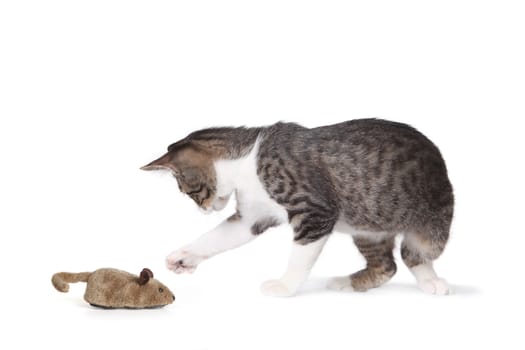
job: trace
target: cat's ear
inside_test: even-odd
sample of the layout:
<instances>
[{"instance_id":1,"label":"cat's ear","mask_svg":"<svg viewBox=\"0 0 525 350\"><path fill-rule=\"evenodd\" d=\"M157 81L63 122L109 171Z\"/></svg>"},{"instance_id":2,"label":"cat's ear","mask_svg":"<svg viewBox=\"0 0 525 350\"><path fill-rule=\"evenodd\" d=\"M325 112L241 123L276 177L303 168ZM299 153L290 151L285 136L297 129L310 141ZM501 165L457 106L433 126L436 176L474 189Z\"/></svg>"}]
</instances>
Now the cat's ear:
<instances>
[{"instance_id":1,"label":"cat's ear","mask_svg":"<svg viewBox=\"0 0 525 350\"><path fill-rule=\"evenodd\" d=\"M168 151L168 153L146 165L140 168L142 170L150 171L151 170L169 170L173 172L174 173L178 173L179 171L176 166L174 162L174 158L172 153Z\"/></svg>"}]
</instances>

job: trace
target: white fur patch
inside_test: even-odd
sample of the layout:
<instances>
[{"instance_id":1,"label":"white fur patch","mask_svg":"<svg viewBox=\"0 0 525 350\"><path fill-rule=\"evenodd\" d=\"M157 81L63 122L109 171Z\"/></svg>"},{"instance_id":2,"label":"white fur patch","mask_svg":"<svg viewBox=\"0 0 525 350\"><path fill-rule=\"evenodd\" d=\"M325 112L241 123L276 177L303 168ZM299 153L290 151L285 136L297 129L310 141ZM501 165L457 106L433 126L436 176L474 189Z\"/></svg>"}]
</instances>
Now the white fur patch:
<instances>
[{"instance_id":1,"label":"white fur patch","mask_svg":"<svg viewBox=\"0 0 525 350\"><path fill-rule=\"evenodd\" d=\"M279 280L272 280L264 282L261 286L261 290L264 295L281 297L294 295L308 276L320 253L329 237L328 235L314 242L304 245L299 244L294 242L286 271Z\"/></svg>"},{"instance_id":2,"label":"white fur patch","mask_svg":"<svg viewBox=\"0 0 525 350\"><path fill-rule=\"evenodd\" d=\"M450 289L447 282L443 279L438 277L433 267L432 263L427 263L412 267L410 270L416 278L419 288L426 293L430 294L441 295L445 295L450 294Z\"/></svg>"},{"instance_id":3,"label":"white fur patch","mask_svg":"<svg viewBox=\"0 0 525 350\"><path fill-rule=\"evenodd\" d=\"M365 238L371 241L375 242L379 242L387 238L395 235L394 233L384 232L373 232L369 231L359 230L353 227L344 221L345 220L340 219L334 227L334 231L342 233L349 234L354 237L359 238Z\"/></svg>"},{"instance_id":4,"label":"white fur patch","mask_svg":"<svg viewBox=\"0 0 525 350\"><path fill-rule=\"evenodd\" d=\"M262 283L260 289L262 294L266 296L277 297L287 297L292 296L295 292L288 289L288 287L280 280L269 280Z\"/></svg>"},{"instance_id":5,"label":"white fur patch","mask_svg":"<svg viewBox=\"0 0 525 350\"><path fill-rule=\"evenodd\" d=\"M237 202L237 207L242 214L244 220L255 222L259 219L267 217L272 217L276 219L281 223L287 222L287 212L283 207L271 199L260 180L257 174L257 156L259 141L257 141L248 155L242 158L234 160L219 160L214 163L217 179L217 197L229 196L234 190L236 192Z\"/></svg>"},{"instance_id":6,"label":"white fur patch","mask_svg":"<svg viewBox=\"0 0 525 350\"><path fill-rule=\"evenodd\" d=\"M327 284L327 288L331 290L338 291L353 291L353 286L352 288L350 276L342 276L340 277L335 277L330 279Z\"/></svg>"}]
</instances>

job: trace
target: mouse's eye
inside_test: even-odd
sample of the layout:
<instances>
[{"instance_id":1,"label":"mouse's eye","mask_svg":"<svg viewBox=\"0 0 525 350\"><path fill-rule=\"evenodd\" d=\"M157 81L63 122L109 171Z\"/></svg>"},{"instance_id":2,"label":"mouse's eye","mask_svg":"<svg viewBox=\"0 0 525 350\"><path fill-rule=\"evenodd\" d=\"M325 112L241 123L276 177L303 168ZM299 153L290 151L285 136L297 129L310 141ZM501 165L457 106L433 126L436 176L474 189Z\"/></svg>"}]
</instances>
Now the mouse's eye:
<instances>
[{"instance_id":1,"label":"mouse's eye","mask_svg":"<svg viewBox=\"0 0 525 350\"><path fill-rule=\"evenodd\" d=\"M162 288L160 288L157 290L161 293L165 292L164 291L164 289Z\"/></svg>"}]
</instances>

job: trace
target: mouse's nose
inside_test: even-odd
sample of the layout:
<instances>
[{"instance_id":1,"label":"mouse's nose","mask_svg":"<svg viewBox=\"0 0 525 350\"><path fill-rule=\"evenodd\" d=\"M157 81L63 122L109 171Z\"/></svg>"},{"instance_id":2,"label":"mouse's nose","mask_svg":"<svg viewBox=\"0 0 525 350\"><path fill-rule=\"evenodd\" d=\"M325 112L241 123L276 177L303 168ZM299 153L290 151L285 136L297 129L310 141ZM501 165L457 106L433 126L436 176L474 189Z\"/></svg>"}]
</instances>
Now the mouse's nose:
<instances>
[{"instance_id":1,"label":"mouse's nose","mask_svg":"<svg viewBox=\"0 0 525 350\"><path fill-rule=\"evenodd\" d=\"M172 295L173 301L175 301L175 297L176 296Z\"/></svg>"}]
</instances>

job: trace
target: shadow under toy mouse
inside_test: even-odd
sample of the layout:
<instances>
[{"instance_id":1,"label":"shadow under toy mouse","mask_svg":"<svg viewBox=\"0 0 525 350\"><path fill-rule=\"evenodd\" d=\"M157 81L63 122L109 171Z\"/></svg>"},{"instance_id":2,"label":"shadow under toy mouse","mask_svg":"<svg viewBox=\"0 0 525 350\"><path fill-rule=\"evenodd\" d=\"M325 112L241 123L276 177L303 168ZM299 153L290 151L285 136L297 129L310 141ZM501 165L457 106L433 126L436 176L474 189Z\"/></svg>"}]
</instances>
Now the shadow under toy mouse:
<instances>
[{"instance_id":1,"label":"shadow under toy mouse","mask_svg":"<svg viewBox=\"0 0 525 350\"><path fill-rule=\"evenodd\" d=\"M57 273L52 276L52 284L59 291L64 293L69 291L69 283L83 282L87 282L86 290L84 295L84 299L93 306L110 309L115 308L128 308L132 309L153 308L158 308L173 303L175 296L167 287L154 278L151 270L144 268L139 276L120 270L108 268L103 268L93 272L73 273L63 272Z\"/></svg>"}]
</instances>

